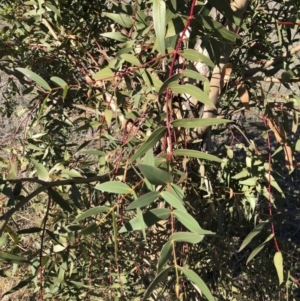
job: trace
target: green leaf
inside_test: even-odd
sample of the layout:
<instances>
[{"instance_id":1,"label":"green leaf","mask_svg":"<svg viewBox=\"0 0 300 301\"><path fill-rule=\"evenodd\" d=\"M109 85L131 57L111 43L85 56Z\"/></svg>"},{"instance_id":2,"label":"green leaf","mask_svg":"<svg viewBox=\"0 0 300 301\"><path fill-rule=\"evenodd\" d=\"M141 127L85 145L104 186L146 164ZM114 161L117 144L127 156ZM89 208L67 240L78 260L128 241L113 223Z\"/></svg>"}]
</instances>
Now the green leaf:
<instances>
[{"instance_id":1,"label":"green leaf","mask_svg":"<svg viewBox=\"0 0 300 301\"><path fill-rule=\"evenodd\" d=\"M126 184L122 182L116 181L109 181L111 182L106 182L101 184L97 184L95 187L95 189L102 191L111 193L124 194L128 194L132 192L132 189Z\"/></svg>"},{"instance_id":2,"label":"green leaf","mask_svg":"<svg viewBox=\"0 0 300 301\"><path fill-rule=\"evenodd\" d=\"M268 241L270 241L274 236L273 232L272 234L270 234L266 240L259 246L252 251L247 260L246 264L247 264L262 250Z\"/></svg>"},{"instance_id":3,"label":"green leaf","mask_svg":"<svg viewBox=\"0 0 300 301\"><path fill-rule=\"evenodd\" d=\"M163 281L165 281L168 275L173 268L174 267L167 267L167 268L159 273L154 279L148 287L146 291L142 300L143 301L147 301L147 300L155 288L157 286Z\"/></svg>"},{"instance_id":4,"label":"green leaf","mask_svg":"<svg viewBox=\"0 0 300 301\"><path fill-rule=\"evenodd\" d=\"M73 169L64 169L61 171L62 175L66 175L72 178L82 178L82 175L77 171Z\"/></svg>"},{"instance_id":5,"label":"green leaf","mask_svg":"<svg viewBox=\"0 0 300 301\"><path fill-rule=\"evenodd\" d=\"M89 217L93 215L98 215L99 213L108 212L110 209L110 207L104 206L99 206L91 208L77 216L74 221L74 222L78 222Z\"/></svg>"},{"instance_id":6,"label":"green leaf","mask_svg":"<svg viewBox=\"0 0 300 301\"><path fill-rule=\"evenodd\" d=\"M38 178L41 180L45 181L49 181L50 179L49 174L47 170L44 166L44 165L33 159L31 160L35 166L36 172L37 170Z\"/></svg>"},{"instance_id":7,"label":"green leaf","mask_svg":"<svg viewBox=\"0 0 300 301\"><path fill-rule=\"evenodd\" d=\"M162 197L167 203L175 208L180 209L178 210L186 211L185 207L183 205L182 201L177 198L177 197L166 191L164 191L160 193Z\"/></svg>"},{"instance_id":8,"label":"green leaf","mask_svg":"<svg viewBox=\"0 0 300 301\"><path fill-rule=\"evenodd\" d=\"M81 150L79 153L90 155L102 156L106 156L106 153L102 151L98 150L97 150L91 149L93 150Z\"/></svg>"},{"instance_id":9,"label":"green leaf","mask_svg":"<svg viewBox=\"0 0 300 301\"><path fill-rule=\"evenodd\" d=\"M131 54L122 54L120 57L131 64L135 66L140 66L141 64L138 58Z\"/></svg>"},{"instance_id":10,"label":"green leaf","mask_svg":"<svg viewBox=\"0 0 300 301\"><path fill-rule=\"evenodd\" d=\"M138 208L149 205L151 203L155 201L159 198L160 193L155 191L144 194L144 195L141 196L136 200L130 204L127 208L127 210L130 210Z\"/></svg>"},{"instance_id":11,"label":"green leaf","mask_svg":"<svg viewBox=\"0 0 300 301\"><path fill-rule=\"evenodd\" d=\"M2 260L12 263L28 263L29 261L24 258L20 256L16 255L6 252L0 251L0 260Z\"/></svg>"},{"instance_id":12,"label":"green leaf","mask_svg":"<svg viewBox=\"0 0 300 301\"><path fill-rule=\"evenodd\" d=\"M186 94L194 98L200 102L213 108L215 108L215 106L211 100L209 99L208 95L199 88L193 85L189 84L180 85L180 84L173 82L169 84L169 88L175 93L182 94ZM201 119L199 120L203 120L205 119Z\"/></svg>"},{"instance_id":13,"label":"green leaf","mask_svg":"<svg viewBox=\"0 0 300 301\"><path fill-rule=\"evenodd\" d=\"M89 235L96 232L98 229L98 225L96 223L92 223L92 224L88 226L79 233L81 235Z\"/></svg>"},{"instance_id":14,"label":"green leaf","mask_svg":"<svg viewBox=\"0 0 300 301\"><path fill-rule=\"evenodd\" d=\"M107 38L113 39L120 42L126 42L128 38L128 37L118 32L109 32L105 33L99 35Z\"/></svg>"},{"instance_id":15,"label":"green leaf","mask_svg":"<svg viewBox=\"0 0 300 301\"><path fill-rule=\"evenodd\" d=\"M245 248L252 240L253 238L261 232L263 228L269 221L270 220L262 222L255 227L247 236L244 240L238 252L239 252Z\"/></svg>"},{"instance_id":16,"label":"green leaf","mask_svg":"<svg viewBox=\"0 0 300 301\"><path fill-rule=\"evenodd\" d=\"M27 234L38 233L42 231L42 228L38 227L29 227L31 228L27 228L19 230L16 232L20 235L23 234Z\"/></svg>"},{"instance_id":17,"label":"green leaf","mask_svg":"<svg viewBox=\"0 0 300 301\"><path fill-rule=\"evenodd\" d=\"M98 80L111 79L114 75L113 71L108 67L105 67L94 74L93 77L94 80Z\"/></svg>"},{"instance_id":18,"label":"green leaf","mask_svg":"<svg viewBox=\"0 0 300 301\"><path fill-rule=\"evenodd\" d=\"M181 57L182 56L186 59L195 62L202 62L208 66L214 68L214 63L207 57L203 54L193 49L187 49L180 53Z\"/></svg>"},{"instance_id":19,"label":"green leaf","mask_svg":"<svg viewBox=\"0 0 300 301\"><path fill-rule=\"evenodd\" d=\"M58 204L62 209L71 213L73 211L69 204L68 203L56 190L50 189L49 188L49 193L54 202Z\"/></svg>"},{"instance_id":20,"label":"green leaf","mask_svg":"<svg viewBox=\"0 0 300 301\"><path fill-rule=\"evenodd\" d=\"M186 149L178 149L173 152L174 157L175 156L185 156L190 157L197 158L205 160L221 163L222 161L223 160L213 155L194 150Z\"/></svg>"},{"instance_id":21,"label":"green leaf","mask_svg":"<svg viewBox=\"0 0 300 301\"><path fill-rule=\"evenodd\" d=\"M281 285L282 284L284 280L283 271L283 257L281 252L276 252L274 256L274 263L277 273L279 281L279 285Z\"/></svg>"},{"instance_id":22,"label":"green leaf","mask_svg":"<svg viewBox=\"0 0 300 301\"><path fill-rule=\"evenodd\" d=\"M176 74L172 76L165 81L160 88L158 93L161 94L168 88L170 84L174 82L178 83L179 78L180 80L181 74Z\"/></svg>"},{"instance_id":23,"label":"green leaf","mask_svg":"<svg viewBox=\"0 0 300 301\"><path fill-rule=\"evenodd\" d=\"M132 155L131 162L132 162L139 158L150 149L164 136L166 132L166 128L165 127L161 127L157 129L150 135L150 136L140 147L133 156Z\"/></svg>"},{"instance_id":24,"label":"green leaf","mask_svg":"<svg viewBox=\"0 0 300 301\"><path fill-rule=\"evenodd\" d=\"M240 25L241 21L241 19L236 16L235 15L234 11L232 10L230 5L229 3L225 1L213 0L208 0L208 4L209 3L214 7L221 13L229 20L237 25Z\"/></svg>"},{"instance_id":25,"label":"green leaf","mask_svg":"<svg viewBox=\"0 0 300 301\"><path fill-rule=\"evenodd\" d=\"M62 79L58 77L51 77L50 80L57 84L59 86L63 88L64 89L66 87L68 87L68 84Z\"/></svg>"},{"instance_id":26,"label":"green leaf","mask_svg":"<svg viewBox=\"0 0 300 301\"><path fill-rule=\"evenodd\" d=\"M202 279L193 271L189 269L182 267L178 266L178 268L187 278L190 281L199 288L199 289L207 299L207 300L211 301L215 301L215 299L212 295L209 289Z\"/></svg>"},{"instance_id":27,"label":"green leaf","mask_svg":"<svg viewBox=\"0 0 300 301\"><path fill-rule=\"evenodd\" d=\"M187 69L182 72L182 76L183 75L190 78L204 82L208 82L208 78L206 77L205 77L198 72L195 72L197 71Z\"/></svg>"},{"instance_id":28,"label":"green leaf","mask_svg":"<svg viewBox=\"0 0 300 301\"><path fill-rule=\"evenodd\" d=\"M121 25L122 26L126 28L131 28L133 26L134 20L132 17L127 16L123 14L116 14L104 12L103 15L106 16L111 19L116 23Z\"/></svg>"},{"instance_id":29,"label":"green leaf","mask_svg":"<svg viewBox=\"0 0 300 301\"><path fill-rule=\"evenodd\" d=\"M158 50L161 54L165 54L165 44L166 24L166 5L164 0L153 0L153 12L152 17L153 15L153 21L154 29L156 37L156 40L158 44Z\"/></svg>"},{"instance_id":30,"label":"green leaf","mask_svg":"<svg viewBox=\"0 0 300 301\"><path fill-rule=\"evenodd\" d=\"M203 127L228 123L233 122L230 120L214 118L202 118L204 119L199 118L195 118L193 119L180 119L176 120L171 123L174 127L193 128L199 127Z\"/></svg>"},{"instance_id":31,"label":"green leaf","mask_svg":"<svg viewBox=\"0 0 300 301\"><path fill-rule=\"evenodd\" d=\"M167 172L156 167L148 165L142 164L138 164L138 166L141 171L145 177L151 184L158 185L165 185L169 183L173 182L173 177Z\"/></svg>"},{"instance_id":32,"label":"green leaf","mask_svg":"<svg viewBox=\"0 0 300 301\"><path fill-rule=\"evenodd\" d=\"M212 232L207 230L202 229L196 220L188 213L186 211L174 210L173 212L175 216L186 228L192 232L203 235L213 235L216 234Z\"/></svg>"},{"instance_id":33,"label":"green leaf","mask_svg":"<svg viewBox=\"0 0 300 301\"><path fill-rule=\"evenodd\" d=\"M1 297L3 298L6 295L8 295L16 292L22 288L28 285L36 276L35 274L34 276L32 276L19 282L19 283L8 291L4 293Z\"/></svg>"},{"instance_id":34,"label":"green leaf","mask_svg":"<svg viewBox=\"0 0 300 301\"><path fill-rule=\"evenodd\" d=\"M242 185L252 186L256 186L258 178L256 177L253 177L249 178L245 180L239 181L239 184Z\"/></svg>"},{"instance_id":35,"label":"green leaf","mask_svg":"<svg viewBox=\"0 0 300 301\"><path fill-rule=\"evenodd\" d=\"M196 234L198 233L182 232L175 232L177 233L173 233L169 238L170 241L179 242L187 242L193 244L195 244L200 242L204 239L204 235Z\"/></svg>"},{"instance_id":36,"label":"green leaf","mask_svg":"<svg viewBox=\"0 0 300 301\"><path fill-rule=\"evenodd\" d=\"M144 224L145 229L152 226L156 223L161 220L165 220L169 217L171 212L169 209L165 208L158 208L148 211L143 214ZM140 230L142 229L141 225L140 220L137 216L124 225L119 231L119 233L124 233L130 231Z\"/></svg>"},{"instance_id":37,"label":"green leaf","mask_svg":"<svg viewBox=\"0 0 300 301\"><path fill-rule=\"evenodd\" d=\"M20 67L15 69L17 70L33 81L38 85L42 87L44 89L48 91L51 91L51 87L49 85L45 80L35 73L30 70L23 68Z\"/></svg>"},{"instance_id":38,"label":"green leaf","mask_svg":"<svg viewBox=\"0 0 300 301\"><path fill-rule=\"evenodd\" d=\"M168 260L171 254L172 246L172 241L167 241L169 242L165 243L161 250L159 259L158 260L158 264L157 273L159 274L162 270L165 264Z\"/></svg>"}]
</instances>

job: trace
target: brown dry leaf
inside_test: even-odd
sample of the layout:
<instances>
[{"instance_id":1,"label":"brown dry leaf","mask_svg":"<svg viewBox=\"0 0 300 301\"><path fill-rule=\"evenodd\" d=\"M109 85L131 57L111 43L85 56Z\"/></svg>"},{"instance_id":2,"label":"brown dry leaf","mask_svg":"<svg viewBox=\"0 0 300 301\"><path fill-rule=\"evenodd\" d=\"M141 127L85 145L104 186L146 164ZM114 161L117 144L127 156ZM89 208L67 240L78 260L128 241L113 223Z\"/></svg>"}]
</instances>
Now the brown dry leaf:
<instances>
[{"instance_id":1,"label":"brown dry leaf","mask_svg":"<svg viewBox=\"0 0 300 301\"><path fill-rule=\"evenodd\" d=\"M229 82L231 73L232 73L232 63L229 63L225 64L222 70L221 77L220 90L222 90L225 84L227 84Z\"/></svg>"},{"instance_id":2,"label":"brown dry leaf","mask_svg":"<svg viewBox=\"0 0 300 301\"><path fill-rule=\"evenodd\" d=\"M238 85L238 95L244 107L245 107L246 111L250 111L249 100L250 99L248 91L245 84L243 83L242 83Z\"/></svg>"},{"instance_id":3,"label":"brown dry leaf","mask_svg":"<svg viewBox=\"0 0 300 301\"><path fill-rule=\"evenodd\" d=\"M274 133L276 140L280 143L283 148L284 151L286 164L285 165L288 170L292 170L293 168L293 157L292 150L287 141L286 137L286 133L280 124L277 116L271 116L273 117L267 119L268 123L268 125L270 128Z\"/></svg>"}]
</instances>

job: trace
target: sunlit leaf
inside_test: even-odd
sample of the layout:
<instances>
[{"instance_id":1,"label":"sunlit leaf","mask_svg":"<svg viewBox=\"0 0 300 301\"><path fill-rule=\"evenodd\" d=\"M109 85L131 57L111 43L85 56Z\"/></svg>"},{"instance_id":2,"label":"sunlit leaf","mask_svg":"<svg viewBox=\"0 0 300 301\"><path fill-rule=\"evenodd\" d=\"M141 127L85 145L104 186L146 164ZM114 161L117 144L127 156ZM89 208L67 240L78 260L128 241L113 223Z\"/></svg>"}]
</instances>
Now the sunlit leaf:
<instances>
[{"instance_id":1,"label":"sunlit leaf","mask_svg":"<svg viewBox=\"0 0 300 301\"><path fill-rule=\"evenodd\" d=\"M110 207L104 206L99 206L91 208L84 212L80 214L75 218L74 222L77 222L87 218L94 215L94 216L100 214L98 213L108 212L110 209Z\"/></svg>"},{"instance_id":2,"label":"sunlit leaf","mask_svg":"<svg viewBox=\"0 0 300 301\"><path fill-rule=\"evenodd\" d=\"M154 191L145 194L141 196L133 202L127 207L127 210L129 210L144 207L142 206L146 206L150 204L158 199L160 194L159 192Z\"/></svg>"},{"instance_id":3,"label":"sunlit leaf","mask_svg":"<svg viewBox=\"0 0 300 301\"><path fill-rule=\"evenodd\" d=\"M172 241L167 241L169 242L165 243L161 250L159 259L158 260L158 264L157 271L158 275L162 270L165 264L168 260L171 254L172 246Z\"/></svg>"},{"instance_id":4,"label":"sunlit leaf","mask_svg":"<svg viewBox=\"0 0 300 301\"><path fill-rule=\"evenodd\" d=\"M30 262L26 259L20 256L16 255L6 252L0 251L0 261L2 260L12 263L27 263Z\"/></svg>"},{"instance_id":5,"label":"sunlit leaf","mask_svg":"<svg viewBox=\"0 0 300 301\"><path fill-rule=\"evenodd\" d=\"M59 86L64 89L64 88L68 86L68 84L62 79L58 77L54 77L56 76L52 77L51 76L50 80L57 84Z\"/></svg>"},{"instance_id":6,"label":"sunlit leaf","mask_svg":"<svg viewBox=\"0 0 300 301\"><path fill-rule=\"evenodd\" d=\"M152 226L156 223L161 220L165 220L169 217L171 212L169 209L165 208L158 208L150 210L143 214L144 223L145 229ZM135 217L124 225L119 231L119 233L122 233L130 231L141 230L141 225L140 221L138 217Z\"/></svg>"},{"instance_id":7,"label":"sunlit leaf","mask_svg":"<svg viewBox=\"0 0 300 301\"><path fill-rule=\"evenodd\" d=\"M95 189L106 192L121 194L127 194L132 192L132 189L126 184L122 182L116 181L110 181L112 182L107 182L95 185Z\"/></svg>"},{"instance_id":8,"label":"sunlit leaf","mask_svg":"<svg viewBox=\"0 0 300 301\"><path fill-rule=\"evenodd\" d=\"M193 271L189 269L182 267L178 266L179 270L187 277L187 279L196 285L207 299L207 300L211 301L215 301L215 299L212 295L209 289L202 279Z\"/></svg>"},{"instance_id":9,"label":"sunlit leaf","mask_svg":"<svg viewBox=\"0 0 300 301\"><path fill-rule=\"evenodd\" d=\"M179 119L172 122L172 124L174 127L193 128L200 127L204 127L209 126L222 124L231 122L230 120L214 118L202 118L204 119L199 118L196 118L192 119Z\"/></svg>"},{"instance_id":10,"label":"sunlit leaf","mask_svg":"<svg viewBox=\"0 0 300 301\"><path fill-rule=\"evenodd\" d=\"M138 166L141 171L145 177L151 184L158 185L165 185L168 183L174 182L173 181L173 179L171 175L167 172L159 168L153 166L142 164L138 164Z\"/></svg>"},{"instance_id":11,"label":"sunlit leaf","mask_svg":"<svg viewBox=\"0 0 300 301\"><path fill-rule=\"evenodd\" d=\"M24 68L23 68L20 67L15 69L17 70L33 81L38 85L42 87L44 89L50 92L51 88L47 82L41 77L32 71Z\"/></svg>"},{"instance_id":12,"label":"sunlit leaf","mask_svg":"<svg viewBox=\"0 0 300 301\"><path fill-rule=\"evenodd\" d=\"M162 191L161 193L161 197L170 205L173 207L178 209L182 211L186 211L185 207L184 206L182 201L178 199L175 195L173 195L167 191Z\"/></svg>"},{"instance_id":13,"label":"sunlit leaf","mask_svg":"<svg viewBox=\"0 0 300 301\"><path fill-rule=\"evenodd\" d=\"M284 280L283 265L283 257L281 252L276 252L274 256L274 264L277 272L279 283L280 286L282 284Z\"/></svg>"},{"instance_id":14,"label":"sunlit leaf","mask_svg":"<svg viewBox=\"0 0 300 301\"><path fill-rule=\"evenodd\" d=\"M131 158L131 162L132 162L139 158L150 149L164 136L166 132L166 128L164 127L159 127L161 128L157 128L150 136L140 147Z\"/></svg>"},{"instance_id":15,"label":"sunlit leaf","mask_svg":"<svg viewBox=\"0 0 300 301\"><path fill-rule=\"evenodd\" d=\"M164 0L153 0L153 15L152 13L153 19L154 30L155 32L156 38L158 45L158 51L162 54L166 53L165 52L165 44L166 24L166 4Z\"/></svg>"},{"instance_id":16,"label":"sunlit leaf","mask_svg":"<svg viewBox=\"0 0 300 301\"><path fill-rule=\"evenodd\" d=\"M193 49L187 49L180 53L180 55L181 55L188 60L195 62L201 62L207 65L208 66L213 68L214 67L214 63L206 56L204 54L200 53L197 51Z\"/></svg>"},{"instance_id":17,"label":"sunlit leaf","mask_svg":"<svg viewBox=\"0 0 300 301\"><path fill-rule=\"evenodd\" d=\"M200 242L204 239L204 235L196 234L198 233L182 232L175 232L177 233L173 233L169 238L170 241L179 242L185 242L193 244L196 244Z\"/></svg>"},{"instance_id":18,"label":"sunlit leaf","mask_svg":"<svg viewBox=\"0 0 300 301\"><path fill-rule=\"evenodd\" d=\"M111 79L114 75L113 71L108 67L105 67L94 74L93 77L94 80L98 80Z\"/></svg>"},{"instance_id":19,"label":"sunlit leaf","mask_svg":"<svg viewBox=\"0 0 300 301\"><path fill-rule=\"evenodd\" d=\"M123 14L116 14L105 12L103 12L103 15L106 16L111 19L116 23L121 25L122 26L126 28L131 28L134 22L134 19L131 17L127 16Z\"/></svg>"},{"instance_id":20,"label":"sunlit leaf","mask_svg":"<svg viewBox=\"0 0 300 301\"><path fill-rule=\"evenodd\" d=\"M141 64L138 58L131 54L122 54L120 57L126 61L130 63L135 66L140 66Z\"/></svg>"},{"instance_id":21,"label":"sunlit leaf","mask_svg":"<svg viewBox=\"0 0 300 301\"><path fill-rule=\"evenodd\" d=\"M182 94L186 94L194 98L200 102L211 107L211 108L215 108L215 106L211 100L209 99L208 95L199 88L193 85L189 84L181 85L177 83L173 82L172 81L169 85L169 88L175 93ZM201 120L206 120L204 119L198 119Z\"/></svg>"},{"instance_id":22,"label":"sunlit leaf","mask_svg":"<svg viewBox=\"0 0 300 301\"><path fill-rule=\"evenodd\" d=\"M38 177L41 180L45 181L49 181L50 177L49 179L49 174L47 170L44 166L44 165L33 159L31 161L34 163L36 171L37 171Z\"/></svg>"},{"instance_id":23,"label":"sunlit leaf","mask_svg":"<svg viewBox=\"0 0 300 301\"><path fill-rule=\"evenodd\" d=\"M109 32L100 34L102 36L108 38L113 39L120 42L124 42L127 41L128 37L122 34L123 33L115 32ZM97 79L99 79L98 77Z\"/></svg>"},{"instance_id":24,"label":"sunlit leaf","mask_svg":"<svg viewBox=\"0 0 300 301\"><path fill-rule=\"evenodd\" d=\"M205 160L212 161L220 163L222 162L222 159L219 158L213 155L212 155L202 152L196 150L184 149L178 149L173 152L174 157L175 156L185 156L190 157L197 158Z\"/></svg>"}]
</instances>

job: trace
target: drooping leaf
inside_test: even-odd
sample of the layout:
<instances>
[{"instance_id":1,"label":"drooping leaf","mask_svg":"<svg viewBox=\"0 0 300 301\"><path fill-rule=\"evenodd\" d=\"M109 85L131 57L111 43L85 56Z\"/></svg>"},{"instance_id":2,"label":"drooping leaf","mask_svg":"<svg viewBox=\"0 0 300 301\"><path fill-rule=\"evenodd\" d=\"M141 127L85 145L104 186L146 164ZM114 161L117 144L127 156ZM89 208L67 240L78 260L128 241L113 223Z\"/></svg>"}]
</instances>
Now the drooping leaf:
<instances>
[{"instance_id":1,"label":"drooping leaf","mask_svg":"<svg viewBox=\"0 0 300 301\"><path fill-rule=\"evenodd\" d=\"M141 64L138 58L131 54L122 54L120 57L131 64L135 66L140 66Z\"/></svg>"},{"instance_id":2,"label":"drooping leaf","mask_svg":"<svg viewBox=\"0 0 300 301\"><path fill-rule=\"evenodd\" d=\"M153 166L142 164L138 164L138 166L141 171L145 177L151 184L158 185L165 185L169 183L173 182L173 177L167 172L159 168Z\"/></svg>"},{"instance_id":3,"label":"drooping leaf","mask_svg":"<svg viewBox=\"0 0 300 301\"><path fill-rule=\"evenodd\" d=\"M38 233L42 231L42 228L38 227L29 227L31 228L27 228L19 230L16 232L20 235L21 234L27 234Z\"/></svg>"},{"instance_id":4,"label":"drooping leaf","mask_svg":"<svg viewBox=\"0 0 300 301\"><path fill-rule=\"evenodd\" d=\"M167 89L169 85L173 82L177 83L181 76L180 74L176 74L170 77L164 82L160 88L158 93L161 94Z\"/></svg>"},{"instance_id":5,"label":"drooping leaf","mask_svg":"<svg viewBox=\"0 0 300 301\"><path fill-rule=\"evenodd\" d=\"M222 124L231 122L230 120L213 118L202 118L204 119L199 118L196 118L192 119L179 119L172 122L172 124L174 127L193 128L200 127L204 127L209 126Z\"/></svg>"},{"instance_id":6,"label":"drooping leaf","mask_svg":"<svg viewBox=\"0 0 300 301\"><path fill-rule=\"evenodd\" d=\"M172 241L167 241L169 242L165 243L161 250L159 259L158 260L158 264L157 271L158 275L162 270L165 264L168 260L170 256L172 248Z\"/></svg>"},{"instance_id":7,"label":"drooping leaf","mask_svg":"<svg viewBox=\"0 0 300 301\"><path fill-rule=\"evenodd\" d=\"M169 85L169 88L175 93L182 94L186 94L194 98L200 102L211 107L211 108L215 108L215 106L211 100L209 99L208 95L199 88L193 85L189 84L181 85L177 83L173 82L172 81ZM199 119L202 120L206 120L204 119Z\"/></svg>"},{"instance_id":8,"label":"drooping leaf","mask_svg":"<svg viewBox=\"0 0 300 301\"><path fill-rule=\"evenodd\" d=\"M12 263L27 263L30 262L26 259L20 256L16 255L6 252L0 251L0 260L2 260Z\"/></svg>"},{"instance_id":9,"label":"drooping leaf","mask_svg":"<svg viewBox=\"0 0 300 301\"><path fill-rule=\"evenodd\" d=\"M152 191L152 192L147 193L141 196L133 202L127 207L127 210L130 210L143 207L144 206L146 206L157 200L159 197L160 193L156 191Z\"/></svg>"},{"instance_id":10,"label":"drooping leaf","mask_svg":"<svg viewBox=\"0 0 300 301\"><path fill-rule=\"evenodd\" d=\"M102 36L108 38L113 39L120 42L126 42L128 38L127 36L126 36L121 33L117 32L109 32L100 34Z\"/></svg>"},{"instance_id":11,"label":"drooping leaf","mask_svg":"<svg viewBox=\"0 0 300 301\"><path fill-rule=\"evenodd\" d=\"M17 292L17 291L26 286L36 277L38 276L35 275L33 276L31 276L26 279L25 279L21 281L15 286L6 292L1 296L2 298L7 295Z\"/></svg>"},{"instance_id":12,"label":"drooping leaf","mask_svg":"<svg viewBox=\"0 0 300 301\"><path fill-rule=\"evenodd\" d=\"M95 189L106 192L120 194L128 194L132 192L132 189L126 184L122 182L116 181L110 181L112 182L107 182L95 185Z\"/></svg>"},{"instance_id":13,"label":"drooping leaf","mask_svg":"<svg viewBox=\"0 0 300 301\"><path fill-rule=\"evenodd\" d=\"M219 158L213 155L202 152L196 150L184 149L178 149L173 152L174 157L175 156L185 156L190 157L197 158L205 160L212 161L220 163L222 163L222 159Z\"/></svg>"},{"instance_id":14,"label":"drooping leaf","mask_svg":"<svg viewBox=\"0 0 300 301\"><path fill-rule=\"evenodd\" d=\"M246 264L247 264L262 250L268 241L270 241L274 236L274 235L272 232L265 241L259 246L252 251L247 260Z\"/></svg>"},{"instance_id":15,"label":"drooping leaf","mask_svg":"<svg viewBox=\"0 0 300 301\"><path fill-rule=\"evenodd\" d=\"M80 232L79 234L82 235L87 236L85 235L89 235L96 232L97 231L98 231L99 226L95 223L93 223L89 225L81 231Z\"/></svg>"},{"instance_id":16,"label":"drooping leaf","mask_svg":"<svg viewBox=\"0 0 300 301\"><path fill-rule=\"evenodd\" d=\"M158 46L158 50L161 54L165 54L165 44L166 24L166 4L164 0L153 0L153 22L156 39Z\"/></svg>"},{"instance_id":17,"label":"drooping leaf","mask_svg":"<svg viewBox=\"0 0 300 301\"><path fill-rule=\"evenodd\" d=\"M98 215L99 213L108 212L110 209L110 207L104 206L99 206L91 208L84 212L80 214L75 218L74 222L78 222L89 217L93 215Z\"/></svg>"},{"instance_id":18,"label":"drooping leaf","mask_svg":"<svg viewBox=\"0 0 300 301\"><path fill-rule=\"evenodd\" d=\"M167 267L167 268L159 273L154 279L148 287L143 297L142 301L147 301L149 297L155 288L155 287L159 285L159 283L165 280L170 272L172 271L173 267Z\"/></svg>"},{"instance_id":19,"label":"drooping leaf","mask_svg":"<svg viewBox=\"0 0 300 301\"><path fill-rule=\"evenodd\" d=\"M45 181L49 181L50 177L49 179L49 174L47 170L44 166L44 165L33 159L31 160L35 166L38 176L39 179Z\"/></svg>"},{"instance_id":20,"label":"drooping leaf","mask_svg":"<svg viewBox=\"0 0 300 301\"><path fill-rule=\"evenodd\" d=\"M281 252L276 252L274 256L274 264L277 272L279 283L280 286L282 284L284 280L283 265L283 257Z\"/></svg>"},{"instance_id":21,"label":"drooping leaf","mask_svg":"<svg viewBox=\"0 0 300 301\"><path fill-rule=\"evenodd\" d=\"M211 301L215 301L215 299L212 295L209 289L202 279L193 271L189 269L182 267L178 266L179 270L186 276L188 280L195 284L207 299L207 300Z\"/></svg>"},{"instance_id":22,"label":"drooping leaf","mask_svg":"<svg viewBox=\"0 0 300 301\"><path fill-rule=\"evenodd\" d=\"M216 234L212 232L201 228L197 221L191 216L188 212L179 210L174 210L173 212L175 216L186 228L192 232L203 235L213 235Z\"/></svg>"},{"instance_id":23,"label":"drooping leaf","mask_svg":"<svg viewBox=\"0 0 300 301\"><path fill-rule=\"evenodd\" d=\"M266 221L259 223L247 236L244 240L238 252L239 252L245 248L252 240L253 238L261 232L264 227L269 221Z\"/></svg>"},{"instance_id":24,"label":"drooping leaf","mask_svg":"<svg viewBox=\"0 0 300 301\"><path fill-rule=\"evenodd\" d=\"M113 71L108 67L105 67L94 74L93 77L94 80L98 80L111 79L114 75Z\"/></svg>"},{"instance_id":25,"label":"drooping leaf","mask_svg":"<svg viewBox=\"0 0 300 301\"><path fill-rule=\"evenodd\" d=\"M59 205L62 209L71 213L73 211L71 207L68 203L60 194L60 193L53 189L49 189L49 193L53 201Z\"/></svg>"},{"instance_id":26,"label":"drooping leaf","mask_svg":"<svg viewBox=\"0 0 300 301\"><path fill-rule=\"evenodd\" d=\"M50 80L57 84L59 86L64 89L67 85L68 87L68 84L62 79L58 77L54 76L50 78Z\"/></svg>"},{"instance_id":27,"label":"drooping leaf","mask_svg":"<svg viewBox=\"0 0 300 301\"><path fill-rule=\"evenodd\" d=\"M214 68L214 64L208 57L201 53L193 49L187 49L180 53L185 59L195 62L201 62L205 64L210 67Z\"/></svg>"},{"instance_id":28,"label":"drooping leaf","mask_svg":"<svg viewBox=\"0 0 300 301\"><path fill-rule=\"evenodd\" d=\"M17 70L33 81L38 85L40 86L47 91L50 91L51 89L51 88L47 82L41 77L32 71L24 68L23 68L20 67L15 69Z\"/></svg>"},{"instance_id":29,"label":"drooping leaf","mask_svg":"<svg viewBox=\"0 0 300 301\"><path fill-rule=\"evenodd\" d=\"M159 221L162 220L169 218L171 212L169 209L165 208L157 208L146 212L143 215L145 229L152 226ZM119 233L124 233L130 231L141 230L141 225L140 221L138 217L135 217L124 225L119 231Z\"/></svg>"},{"instance_id":30,"label":"drooping leaf","mask_svg":"<svg viewBox=\"0 0 300 301\"><path fill-rule=\"evenodd\" d=\"M173 233L169 238L170 241L179 242L185 242L193 244L196 244L200 242L204 239L204 235L196 234L198 233L182 232L175 232L177 233Z\"/></svg>"},{"instance_id":31,"label":"drooping leaf","mask_svg":"<svg viewBox=\"0 0 300 301\"><path fill-rule=\"evenodd\" d=\"M111 19L116 23L121 25L122 26L126 28L131 28L134 22L134 19L131 17L127 16L123 14L116 14L105 12L104 11L103 15L106 16Z\"/></svg>"},{"instance_id":32,"label":"drooping leaf","mask_svg":"<svg viewBox=\"0 0 300 301\"><path fill-rule=\"evenodd\" d=\"M167 203L173 207L178 209L182 211L186 211L185 207L184 206L182 201L178 199L179 198L174 195L173 195L167 191L160 192L162 197Z\"/></svg>"},{"instance_id":33,"label":"drooping leaf","mask_svg":"<svg viewBox=\"0 0 300 301\"><path fill-rule=\"evenodd\" d=\"M200 73L193 70L192 70L187 69L183 71L182 74L187 77L197 80L204 82L208 82L208 78L200 74Z\"/></svg>"},{"instance_id":34,"label":"drooping leaf","mask_svg":"<svg viewBox=\"0 0 300 301\"><path fill-rule=\"evenodd\" d=\"M150 135L150 136L140 147L132 157L131 160L131 162L133 162L137 159L139 158L150 149L164 136L166 132L166 128L165 127L161 127L157 129Z\"/></svg>"}]
</instances>

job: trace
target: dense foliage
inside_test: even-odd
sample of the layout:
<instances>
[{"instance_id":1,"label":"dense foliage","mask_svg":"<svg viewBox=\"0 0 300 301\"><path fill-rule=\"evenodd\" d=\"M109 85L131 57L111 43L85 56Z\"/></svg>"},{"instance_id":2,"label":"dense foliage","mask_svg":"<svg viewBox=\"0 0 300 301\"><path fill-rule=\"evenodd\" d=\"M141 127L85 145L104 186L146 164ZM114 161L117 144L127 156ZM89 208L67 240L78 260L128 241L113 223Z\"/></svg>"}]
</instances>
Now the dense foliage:
<instances>
[{"instance_id":1,"label":"dense foliage","mask_svg":"<svg viewBox=\"0 0 300 301\"><path fill-rule=\"evenodd\" d=\"M46 300L297 300L299 281L299 196L296 159L300 144L297 139L300 99L297 94L299 68L297 40L299 36L299 2L253 0L217 1L176 0L70 1L56 0L10 1L2 0L0 4L0 19L7 24L0 31L0 68L7 76L0 106L2 117L17 126L0 142L1 194L0 243L0 278L19 276L20 282L2 295L7 296L27 286L28 298ZM284 91L272 92L283 85Z\"/></svg>"}]
</instances>

